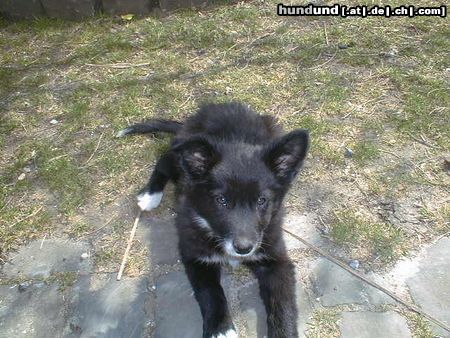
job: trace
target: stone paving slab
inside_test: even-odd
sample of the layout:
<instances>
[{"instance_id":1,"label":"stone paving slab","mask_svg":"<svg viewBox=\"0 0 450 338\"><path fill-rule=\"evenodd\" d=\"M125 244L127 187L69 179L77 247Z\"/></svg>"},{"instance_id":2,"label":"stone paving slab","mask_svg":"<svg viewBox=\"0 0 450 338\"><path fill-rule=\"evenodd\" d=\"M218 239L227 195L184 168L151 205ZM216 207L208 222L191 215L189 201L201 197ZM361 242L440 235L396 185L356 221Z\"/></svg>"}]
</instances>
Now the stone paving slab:
<instances>
[{"instance_id":1,"label":"stone paving slab","mask_svg":"<svg viewBox=\"0 0 450 338\"><path fill-rule=\"evenodd\" d=\"M309 214L287 214L284 220L283 225L286 229L303 238L312 244L319 245L322 239L319 232L315 226L313 217ZM299 249L306 249L307 247L302 243L288 234L283 232L284 239L286 246L287 250Z\"/></svg>"},{"instance_id":2,"label":"stone paving slab","mask_svg":"<svg viewBox=\"0 0 450 338\"><path fill-rule=\"evenodd\" d=\"M341 338L411 338L412 336L405 319L396 312L389 311L381 313L369 312L344 312L342 315L342 320L340 326Z\"/></svg>"},{"instance_id":3,"label":"stone paving slab","mask_svg":"<svg viewBox=\"0 0 450 338\"><path fill-rule=\"evenodd\" d=\"M23 247L14 255L12 259L3 266L2 272L9 278L16 278L20 276L33 277L47 277L54 272L65 272L69 271L78 272L87 272L91 270L91 258L82 259L81 255L89 250L89 244L82 242L77 242L66 240L56 240L45 240L43 245L41 240L31 242L29 245Z\"/></svg>"},{"instance_id":4,"label":"stone paving slab","mask_svg":"<svg viewBox=\"0 0 450 338\"><path fill-rule=\"evenodd\" d=\"M174 222L174 218L165 219L161 219L150 217L141 220L142 225L140 225L142 235L147 243L150 250L152 264L166 264L171 265L176 264L179 259L180 259L178 251L178 238L176 228Z\"/></svg>"},{"instance_id":5,"label":"stone paving slab","mask_svg":"<svg viewBox=\"0 0 450 338\"><path fill-rule=\"evenodd\" d=\"M396 303L395 301L380 291L370 286L335 264L324 258L318 258L313 264L311 280L313 285L313 290L316 295L324 306L332 306L348 304L377 305Z\"/></svg>"},{"instance_id":6,"label":"stone paving slab","mask_svg":"<svg viewBox=\"0 0 450 338\"><path fill-rule=\"evenodd\" d=\"M267 337L267 324L266 322L267 316L263 302L259 294L259 289L257 281L255 281L243 287L239 293L240 306L245 322L246 330L250 333L250 337L255 337L260 338ZM313 309L308 295L303 284L299 281L296 286L296 295L299 317L297 322L299 334L300 337L305 337L305 332L307 328L307 324L312 313Z\"/></svg>"},{"instance_id":7,"label":"stone paving slab","mask_svg":"<svg viewBox=\"0 0 450 338\"><path fill-rule=\"evenodd\" d=\"M407 280L406 283L415 302L421 306L423 310L450 326L450 238L442 238L437 242L426 250L424 257L419 263L418 268L418 272ZM450 333L434 325L434 330L438 333L444 336L450 337Z\"/></svg>"},{"instance_id":8,"label":"stone paving slab","mask_svg":"<svg viewBox=\"0 0 450 338\"><path fill-rule=\"evenodd\" d=\"M19 289L18 285L10 286L8 285L0 286L0 338L57 337L61 337L63 327L65 322L64 313L64 295L58 289L58 284L53 284L49 285L41 281L37 282L29 282L27 287Z\"/></svg>"},{"instance_id":9,"label":"stone paving slab","mask_svg":"<svg viewBox=\"0 0 450 338\"><path fill-rule=\"evenodd\" d=\"M247 332L255 333L254 337L261 338L267 336L266 312L262 300L259 295L259 288L256 280L254 282L247 285L240 290L239 294L240 306L244 320L244 324Z\"/></svg>"},{"instance_id":10,"label":"stone paving slab","mask_svg":"<svg viewBox=\"0 0 450 338\"><path fill-rule=\"evenodd\" d=\"M202 319L199 307L196 301L191 287L186 275L182 270L178 272L173 272L158 278L156 285L156 325L155 338L197 338L202 336Z\"/></svg>"},{"instance_id":11,"label":"stone paving slab","mask_svg":"<svg viewBox=\"0 0 450 338\"><path fill-rule=\"evenodd\" d=\"M65 337L84 337L111 338L130 337L137 338L146 336L151 324L148 306L150 301L151 294L148 289L149 283L148 278L144 277L134 278L125 278L120 281L116 281L116 274L82 276L72 289L72 297L69 307L70 316L65 329Z\"/></svg>"}]
</instances>

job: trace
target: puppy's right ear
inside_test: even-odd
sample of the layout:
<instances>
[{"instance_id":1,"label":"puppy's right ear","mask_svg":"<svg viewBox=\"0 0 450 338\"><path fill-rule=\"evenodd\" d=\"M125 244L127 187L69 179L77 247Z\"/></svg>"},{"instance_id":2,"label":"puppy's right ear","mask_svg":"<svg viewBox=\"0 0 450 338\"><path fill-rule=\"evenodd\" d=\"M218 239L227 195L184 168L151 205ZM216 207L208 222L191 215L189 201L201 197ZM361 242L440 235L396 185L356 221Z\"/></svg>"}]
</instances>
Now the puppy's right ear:
<instances>
[{"instance_id":1,"label":"puppy's right ear","mask_svg":"<svg viewBox=\"0 0 450 338\"><path fill-rule=\"evenodd\" d=\"M204 138L199 137L197 138L193 138L175 146L172 150L180 156L180 164L184 172L194 179L199 179L205 176L220 159L220 155L213 145L209 141Z\"/></svg>"}]
</instances>

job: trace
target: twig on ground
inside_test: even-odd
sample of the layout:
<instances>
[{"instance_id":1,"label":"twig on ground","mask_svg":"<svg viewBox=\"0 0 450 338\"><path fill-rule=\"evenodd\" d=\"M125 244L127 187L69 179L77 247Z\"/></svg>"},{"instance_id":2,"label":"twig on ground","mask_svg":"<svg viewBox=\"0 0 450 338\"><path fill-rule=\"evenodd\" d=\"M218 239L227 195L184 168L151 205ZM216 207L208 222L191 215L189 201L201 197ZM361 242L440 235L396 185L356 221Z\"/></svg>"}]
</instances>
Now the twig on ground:
<instances>
[{"instance_id":1,"label":"twig on ground","mask_svg":"<svg viewBox=\"0 0 450 338\"><path fill-rule=\"evenodd\" d=\"M95 64L87 63L86 66L93 67L99 67L110 68L121 69L137 67L142 67L150 65L150 63L142 63L134 64L126 63L106 64Z\"/></svg>"},{"instance_id":2,"label":"twig on ground","mask_svg":"<svg viewBox=\"0 0 450 338\"><path fill-rule=\"evenodd\" d=\"M43 246L46 236L46 234L44 234L44 236L41 242L40 247L40 251L43 247Z\"/></svg>"},{"instance_id":3,"label":"twig on ground","mask_svg":"<svg viewBox=\"0 0 450 338\"><path fill-rule=\"evenodd\" d=\"M135 219L133 227L129 237L127 245L121 264L117 277L117 280L120 281L127 261L128 257L137 227L138 224L142 213L141 209Z\"/></svg>"},{"instance_id":4,"label":"twig on ground","mask_svg":"<svg viewBox=\"0 0 450 338\"><path fill-rule=\"evenodd\" d=\"M69 156L68 154L62 154L64 155L60 155L52 158L48 160L48 163L52 162L61 158Z\"/></svg>"},{"instance_id":5,"label":"twig on ground","mask_svg":"<svg viewBox=\"0 0 450 338\"><path fill-rule=\"evenodd\" d=\"M86 166L90 161L93 157L97 151L99 147L101 141L104 134L104 131L100 136L96 146L93 152L86 162L85 162L84 166Z\"/></svg>"},{"instance_id":6,"label":"twig on ground","mask_svg":"<svg viewBox=\"0 0 450 338\"><path fill-rule=\"evenodd\" d=\"M337 47L336 50L334 54L325 62L319 65L308 68L306 69L311 70L312 70L323 67L324 66L330 62L334 59L338 51Z\"/></svg>"},{"instance_id":7,"label":"twig on ground","mask_svg":"<svg viewBox=\"0 0 450 338\"><path fill-rule=\"evenodd\" d=\"M17 221L11 225L10 224L10 228L11 228L24 221L34 216L38 213L43 209L43 206L40 206L39 208L34 211L34 212L27 216Z\"/></svg>"},{"instance_id":8,"label":"twig on ground","mask_svg":"<svg viewBox=\"0 0 450 338\"><path fill-rule=\"evenodd\" d=\"M421 315L449 332L450 332L450 327L444 323L433 317L425 312L415 305L409 303L403 300L395 294L378 284L372 281L360 273L352 269L342 262L321 249L308 242L299 236L295 234L284 228L283 229L284 231L320 255L326 258L335 264L339 266L351 274L365 282L375 288L381 291L409 309Z\"/></svg>"},{"instance_id":9,"label":"twig on ground","mask_svg":"<svg viewBox=\"0 0 450 338\"><path fill-rule=\"evenodd\" d=\"M114 215L113 217L112 217L104 224L98 228L86 234L87 235L91 235L107 226L115 217Z\"/></svg>"},{"instance_id":10,"label":"twig on ground","mask_svg":"<svg viewBox=\"0 0 450 338\"><path fill-rule=\"evenodd\" d=\"M327 27L325 22L324 25L324 33L327 46L328 44L329 46L329 41L327 31Z\"/></svg>"},{"instance_id":11,"label":"twig on ground","mask_svg":"<svg viewBox=\"0 0 450 338\"><path fill-rule=\"evenodd\" d=\"M407 133L413 140L419 143L429 147L432 148L437 149L441 149L441 147L436 146L429 143L425 141L423 135L421 135L421 137L422 139L417 138L413 135L411 133Z\"/></svg>"},{"instance_id":12,"label":"twig on ground","mask_svg":"<svg viewBox=\"0 0 450 338\"><path fill-rule=\"evenodd\" d=\"M384 153L389 154L399 159L401 159L401 157L393 152L385 150L380 148L379 151L383 152Z\"/></svg>"}]
</instances>

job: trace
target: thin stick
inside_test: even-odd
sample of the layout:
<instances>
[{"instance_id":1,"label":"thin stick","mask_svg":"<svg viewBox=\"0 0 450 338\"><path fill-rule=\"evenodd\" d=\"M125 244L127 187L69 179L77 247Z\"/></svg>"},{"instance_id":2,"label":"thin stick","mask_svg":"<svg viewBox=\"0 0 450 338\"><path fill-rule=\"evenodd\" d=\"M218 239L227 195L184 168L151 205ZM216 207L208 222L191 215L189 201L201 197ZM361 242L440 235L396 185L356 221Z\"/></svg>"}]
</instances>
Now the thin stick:
<instances>
[{"instance_id":1,"label":"thin stick","mask_svg":"<svg viewBox=\"0 0 450 338\"><path fill-rule=\"evenodd\" d=\"M44 242L46 237L46 234L45 234L41 242L40 249L40 251L43 247Z\"/></svg>"},{"instance_id":2,"label":"thin stick","mask_svg":"<svg viewBox=\"0 0 450 338\"><path fill-rule=\"evenodd\" d=\"M310 70L313 70L321 67L324 66L330 62L334 59L338 51L338 49L336 49L335 53L332 55L330 59L329 59L325 62L319 65L308 68L306 69Z\"/></svg>"},{"instance_id":3,"label":"thin stick","mask_svg":"<svg viewBox=\"0 0 450 338\"><path fill-rule=\"evenodd\" d=\"M437 319L426 313L416 306L405 301L387 289L365 277L365 276L350 268L344 263L317 247L304 240L304 239L284 228L283 229L284 231L310 248L314 251L323 256L332 262L341 267L351 274L367 283L368 284L386 294L396 301L403 305L409 309L419 314L428 319L449 332L450 332L450 327Z\"/></svg>"},{"instance_id":4,"label":"thin stick","mask_svg":"<svg viewBox=\"0 0 450 338\"><path fill-rule=\"evenodd\" d=\"M17 221L11 225L10 224L10 228L11 228L24 221L32 217L33 217L43 209L43 206L40 206L39 208L34 211L34 212L27 216Z\"/></svg>"},{"instance_id":5,"label":"thin stick","mask_svg":"<svg viewBox=\"0 0 450 338\"><path fill-rule=\"evenodd\" d=\"M107 64L95 64L87 63L86 66L93 67L100 67L111 68L122 69L136 67L142 67L150 65L150 63L143 63L133 64L127 63Z\"/></svg>"},{"instance_id":6,"label":"thin stick","mask_svg":"<svg viewBox=\"0 0 450 338\"><path fill-rule=\"evenodd\" d=\"M141 209L135 219L134 223L130 236L128 240L127 247L124 254L120 268L117 276L117 280L120 281L126 264L133 240L140 218L142 212Z\"/></svg>"},{"instance_id":7,"label":"thin stick","mask_svg":"<svg viewBox=\"0 0 450 338\"><path fill-rule=\"evenodd\" d=\"M325 23L324 26L324 33L327 46L328 45L329 45L328 35L327 32L327 27Z\"/></svg>"},{"instance_id":8,"label":"thin stick","mask_svg":"<svg viewBox=\"0 0 450 338\"><path fill-rule=\"evenodd\" d=\"M407 133L413 140L421 144L422 144L431 148L438 149L442 149L441 147L433 145L429 143L422 139L422 140L417 138L410 133ZM422 138L424 137L421 134Z\"/></svg>"},{"instance_id":9,"label":"thin stick","mask_svg":"<svg viewBox=\"0 0 450 338\"><path fill-rule=\"evenodd\" d=\"M105 133L102 133L99 138L98 142L93 152L86 162L85 162L84 166L86 166L90 161L92 159L94 155L97 151L99 147L101 141L104 134Z\"/></svg>"},{"instance_id":10,"label":"thin stick","mask_svg":"<svg viewBox=\"0 0 450 338\"><path fill-rule=\"evenodd\" d=\"M113 217L112 217L104 224L98 228L93 230L92 231L85 234L85 236L87 235L91 235L107 226L115 217L114 215Z\"/></svg>"}]
</instances>

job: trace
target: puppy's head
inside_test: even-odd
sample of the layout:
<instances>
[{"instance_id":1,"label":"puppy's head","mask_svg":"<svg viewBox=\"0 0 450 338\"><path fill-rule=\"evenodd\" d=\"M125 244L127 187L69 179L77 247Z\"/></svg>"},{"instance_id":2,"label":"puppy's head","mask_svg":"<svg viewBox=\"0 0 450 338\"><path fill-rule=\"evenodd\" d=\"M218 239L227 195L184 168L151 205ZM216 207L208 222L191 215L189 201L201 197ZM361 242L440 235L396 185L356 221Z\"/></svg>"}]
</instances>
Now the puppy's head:
<instances>
[{"instance_id":1,"label":"puppy's head","mask_svg":"<svg viewBox=\"0 0 450 338\"><path fill-rule=\"evenodd\" d=\"M309 145L309 133L305 130L296 130L264 146L229 142L225 143L216 143L210 139L199 137L193 138L175 147L174 151L179 154L180 167L184 173L184 191L186 199L194 214L193 221L200 227L209 232L219 241L223 252L232 258L243 258L252 256L260 246L264 233L279 209L286 191L298 172L306 156Z\"/></svg>"}]
</instances>

